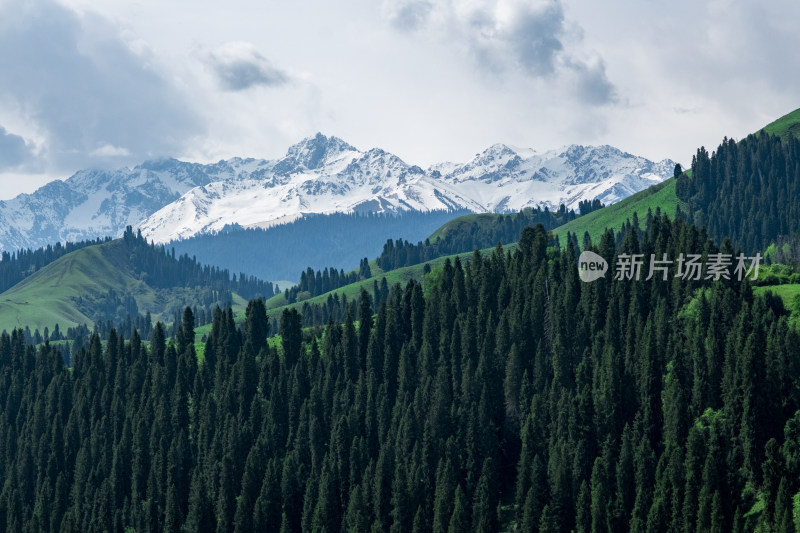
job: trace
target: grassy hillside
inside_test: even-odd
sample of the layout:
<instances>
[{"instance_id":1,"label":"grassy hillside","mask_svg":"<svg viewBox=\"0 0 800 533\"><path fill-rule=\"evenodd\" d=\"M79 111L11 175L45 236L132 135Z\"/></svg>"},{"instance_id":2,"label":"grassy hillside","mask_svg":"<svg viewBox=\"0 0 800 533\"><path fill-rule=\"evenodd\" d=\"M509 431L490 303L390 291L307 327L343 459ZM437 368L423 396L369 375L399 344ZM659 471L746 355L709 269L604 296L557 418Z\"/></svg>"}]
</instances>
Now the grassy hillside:
<instances>
[{"instance_id":1,"label":"grassy hillside","mask_svg":"<svg viewBox=\"0 0 800 533\"><path fill-rule=\"evenodd\" d=\"M314 304L324 303L331 296L335 294L352 299L358 297L362 288L371 294L375 282L381 283L381 280L385 277L389 286L399 283L404 284L412 279L419 281L423 279L425 263L397 269L384 273L374 269L375 274L370 278L350 284L330 292L289 305L288 307L302 307L305 303ZM266 302L268 315L271 318L279 315L287 306L283 295L279 294ZM454 259L456 255L439 258L428 262L432 269L441 266L447 258ZM473 252L456 254L463 258L471 256ZM243 315L238 318L244 319Z\"/></svg>"},{"instance_id":2,"label":"grassy hillside","mask_svg":"<svg viewBox=\"0 0 800 533\"><path fill-rule=\"evenodd\" d=\"M106 292L110 289L127 291L143 301L152 300L153 295L146 284L129 276L114 265L115 261L108 259L115 255L116 244L112 242L75 251L59 259L0 295L0 329L10 330L16 326L42 329L46 326L52 329L57 322L63 330L83 323L91 324L92 320L78 310L74 302L77 297Z\"/></svg>"},{"instance_id":3,"label":"grassy hillside","mask_svg":"<svg viewBox=\"0 0 800 533\"><path fill-rule=\"evenodd\" d=\"M619 229L626 220L632 219L635 212L643 224L649 208L655 213L656 209L660 208L662 213L673 217L680 202L675 194L675 178L669 178L662 183L652 186L621 201L578 218L555 229L553 233L558 236L562 244L566 243L567 231L577 235L579 244L582 242L584 232L588 232L593 242L597 243L607 228Z\"/></svg>"},{"instance_id":4,"label":"grassy hillside","mask_svg":"<svg viewBox=\"0 0 800 533\"><path fill-rule=\"evenodd\" d=\"M758 294L762 294L768 291L780 297L783 301L787 309L800 311L797 307L800 302L800 284L787 284L783 285L771 285L754 287L753 293Z\"/></svg>"},{"instance_id":5,"label":"grassy hillside","mask_svg":"<svg viewBox=\"0 0 800 533\"><path fill-rule=\"evenodd\" d=\"M780 118L764 127L764 131L771 134L780 136L782 138L793 137L800 138L800 109L798 109Z\"/></svg>"},{"instance_id":6,"label":"grassy hillside","mask_svg":"<svg viewBox=\"0 0 800 533\"><path fill-rule=\"evenodd\" d=\"M634 212L638 213L639 217L643 222L649 207L654 213L658 207L664 213L673 218L680 202L675 194L675 181L672 177L663 182L631 196L619 202L579 217L554 229L553 234L558 236L562 243L566 242L567 231L577 235L581 243L584 232L588 230L593 242L597 242L607 228L617 229L628 219L632 219ZM429 237L431 243L439 237L443 238L449 233L468 230L476 223L480 226L489 226L502 215L490 213L465 215L452 220L441 227Z\"/></svg>"},{"instance_id":7,"label":"grassy hillside","mask_svg":"<svg viewBox=\"0 0 800 533\"><path fill-rule=\"evenodd\" d=\"M47 327L52 330L57 323L62 331L80 324L93 325L93 320L81 311L77 303L78 298L90 299L104 296L112 290L119 295L130 295L135 299L140 313L151 312L153 320L172 321L168 310L193 300L193 288L155 289L134 275L129 260L128 251L121 239L97 245L90 246L63 256L0 295L0 330L28 326L32 330ZM234 307L242 307L246 302L234 294Z\"/></svg>"}]
</instances>

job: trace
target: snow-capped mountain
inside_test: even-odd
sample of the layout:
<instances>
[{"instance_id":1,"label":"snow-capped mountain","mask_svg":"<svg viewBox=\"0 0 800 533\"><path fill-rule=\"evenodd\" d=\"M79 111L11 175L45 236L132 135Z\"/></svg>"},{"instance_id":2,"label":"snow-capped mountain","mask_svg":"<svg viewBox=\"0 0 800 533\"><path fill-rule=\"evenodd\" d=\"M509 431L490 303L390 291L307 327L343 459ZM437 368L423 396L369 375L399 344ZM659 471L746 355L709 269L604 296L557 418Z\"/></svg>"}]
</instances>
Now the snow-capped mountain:
<instances>
[{"instance_id":1,"label":"snow-capped mountain","mask_svg":"<svg viewBox=\"0 0 800 533\"><path fill-rule=\"evenodd\" d=\"M534 206L577 208L579 201L598 199L609 204L671 176L674 163L668 160L655 163L608 146L590 147L575 145L543 153L496 144L464 164L441 163L424 170L378 148L362 152L338 138L318 134L290 147L285 157L277 160L231 159L208 165L181 162L173 159L145 163L134 168L111 171L82 170L65 181L54 181L33 193L0 202L0 250L38 247L54 242L120 235L127 225L139 227L147 238L160 243L218 230L228 224L266 227L312 213L425 211L462 208L477 212L508 211Z\"/></svg>"},{"instance_id":2,"label":"snow-capped mountain","mask_svg":"<svg viewBox=\"0 0 800 533\"><path fill-rule=\"evenodd\" d=\"M318 134L290 148L286 156L257 176L217 181L191 190L178 200L155 213L140 224L143 234L159 243L190 237L197 233L217 231L228 224L265 227L311 213L356 212L396 212L406 210L466 209L476 212L514 211L533 206L556 208L561 204L576 210L580 201L598 199L609 205L672 175L675 163L669 160L655 163L608 146L590 147L574 145L542 153L497 144L478 154L466 164L441 163L424 170L378 148L362 152L339 139Z\"/></svg>"},{"instance_id":3,"label":"snow-capped mountain","mask_svg":"<svg viewBox=\"0 0 800 533\"><path fill-rule=\"evenodd\" d=\"M65 181L55 180L31 194L22 194L10 200L0 202L0 250L9 251L24 248L34 249L54 242L77 241L107 236L119 236L127 225L135 226L159 209L176 200L195 187L223 179L231 179L256 173L267 162L237 158L211 165L205 165L181 162L174 159L148 162L131 169L121 169L113 171L85 170L78 172Z\"/></svg>"},{"instance_id":4,"label":"snow-capped mountain","mask_svg":"<svg viewBox=\"0 0 800 533\"><path fill-rule=\"evenodd\" d=\"M472 198L480 198L486 211L514 211L533 206L556 208L562 204L571 209L577 209L580 201L597 199L606 204L611 204L663 180L673 174L675 163L668 159L657 163L626 153L607 145L597 147L573 145L541 153L528 149L513 148L502 144L495 144L468 162L456 168L441 178L450 183L460 192Z\"/></svg>"}]
</instances>

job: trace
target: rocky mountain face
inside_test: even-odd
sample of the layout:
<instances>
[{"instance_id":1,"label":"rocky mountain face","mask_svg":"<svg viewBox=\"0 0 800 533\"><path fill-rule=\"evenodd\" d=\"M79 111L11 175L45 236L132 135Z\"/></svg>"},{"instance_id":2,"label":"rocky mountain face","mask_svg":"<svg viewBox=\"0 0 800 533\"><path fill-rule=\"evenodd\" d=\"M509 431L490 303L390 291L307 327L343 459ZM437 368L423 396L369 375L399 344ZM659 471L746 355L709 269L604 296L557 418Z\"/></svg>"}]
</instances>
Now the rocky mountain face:
<instances>
[{"instance_id":1,"label":"rocky mountain face","mask_svg":"<svg viewBox=\"0 0 800 533\"><path fill-rule=\"evenodd\" d=\"M33 193L0 202L0 250L38 247L54 242L120 235L127 224L140 228L146 237L160 243L188 237L199 233L216 231L228 224L255 227L267 227L312 213L425 211L445 209L467 209L474 212L511 211L533 206L577 208L579 201L599 199L608 205L673 175L674 162L667 160L656 163L609 146L590 147L574 145L541 153L499 144L490 147L465 164L441 163L424 170L378 148L362 152L340 139L318 134L290 147L285 157L277 160L231 159L208 165L182 162L172 159L145 163L134 168L111 171L82 170L65 181L54 181Z\"/></svg>"}]
</instances>

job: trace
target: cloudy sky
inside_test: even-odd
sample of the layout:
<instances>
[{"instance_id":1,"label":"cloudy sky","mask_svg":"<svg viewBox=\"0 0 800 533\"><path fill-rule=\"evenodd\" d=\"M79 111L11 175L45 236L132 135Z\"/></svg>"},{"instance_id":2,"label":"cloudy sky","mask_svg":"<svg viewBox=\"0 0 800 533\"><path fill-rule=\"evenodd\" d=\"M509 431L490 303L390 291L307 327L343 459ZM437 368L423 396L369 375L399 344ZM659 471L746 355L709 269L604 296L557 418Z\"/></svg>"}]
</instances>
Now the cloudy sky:
<instances>
[{"instance_id":1,"label":"cloudy sky","mask_svg":"<svg viewBox=\"0 0 800 533\"><path fill-rule=\"evenodd\" d=\"M800 31L800 1L675 0L669 3L652 0L374 0L318 1L194 0L190 1L0 0L0 199L31 191L50 179L65 178L80 168L131 166L150 158L170 156L204 163L234 156L279 157L295 142L318 131L341 137L362 149L379 146L421 166L444 160L464 161L495 142L546 150L570 143L607 144L653 159L671 158L687 164L698 146L715 147L724 136L739 138L800 105Z\"/></svg>"}]
</instances>

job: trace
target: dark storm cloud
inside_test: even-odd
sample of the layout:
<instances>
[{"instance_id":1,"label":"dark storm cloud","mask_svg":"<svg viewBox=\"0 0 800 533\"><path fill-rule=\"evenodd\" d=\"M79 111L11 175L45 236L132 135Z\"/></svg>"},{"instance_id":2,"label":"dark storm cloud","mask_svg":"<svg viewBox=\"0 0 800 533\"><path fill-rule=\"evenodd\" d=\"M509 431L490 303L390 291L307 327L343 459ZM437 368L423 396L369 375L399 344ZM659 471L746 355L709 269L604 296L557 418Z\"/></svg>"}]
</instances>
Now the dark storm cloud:
<instances>
[{"instance_id":1,"label":"dark storm cloud","mask_svg":"<svg viewBox=\"0 0 800 533\"><path fill-rule=\"evenodd\" d=\"M562 41L564 33L564 17L561 4L557 2L552 2L540 9L521 9L514 21L505 33L504 37L510 45L519 64L530 74L534 76L540 76L552 74L555 69L556 58L564 48Z\"/></svg>"},{"instance_id":2,"label":"dark storm cloud","mask_svg":"<svg viewBox=\"0 0 800 533\"><path fill-rule=\"evenodd\" d=\"M433 7L430 1L422 0L408 0L406 1L392 2L388 5L387 16L392 25L397 29L404 31L413 31L418 29L424 25Z\"/></svg>"},{"instance_id":3,"label":"dark storm cloud","mask_svg":"<svg viewBox=\"0 0 800 533\"><path fill-rule=\"evenodd\" d=\"M604 63L600 57L589 63L580 57L581 40L580 31L566 21L562 2L558 0L469 0L439 0L434 3L418 0L409 0L400 3L388 1L384 2L384 15L395 28L402 30L415 30L432 19L440 23L430 31L446 36L448 42L464 43L473 59L481 70L494 76L501 76L505 73L517 71L529 78L551 81L565 80L574 85L571 94L580 102L594 107L616 102L616 89L606 75Z\"/></svg>"},{"instance_id":4,"label":"dark storm cloud","mask_svg":"<svg viewBox=\"0 0 800 533\"><path fill-rule=\"evenodd\" d=\"M115 163L124 163L154 156L175 154L184 146L188 138L199 133L202 127L183 95L143 57L132 52L106 20L92 15L82 17L52 1L37 0L22 3L0 2L0 100L18 110L26 120L30 120L45 137L43 156L48 167L55 171L93 165L113 154Z\"/></svg>"},{"instance_id":5,"label":"dark storm cloud","mask_svg":"<svg viewBox=\"0 0 800 533\"><path fill-rule=\"evenodd\" d=\"M275 67L249 43L229 43L209 55L208 63L214 72L223 88L230 91L240 91L256 86L273 87L283 85L289 81L289 76Z\"/></svg>"},{"instance_id":6,"label":"dark storm cloud","mask_svg":"<svg viewBox=\"0 0 800 533\"><path fill-rule=\"evenodd\" d=\"M0 171L6 170L18 167L32 160L33 156L30 151L24 140L21 136L9 133L0 125Z\"/></svg>"},{"instance_id":7,"label":"dark storm cloud","mask_svg":"<svg viewBox=\"0 0 800 533\"><path fill-rule=\"evenodd\" d=\"M616 90L613 84L608 80L605 69L605 64L601 61L596 64L591 66L581 62L574 62L569 65L576 75L576 93L580 100L591 105L603 105L616 102L618 101Z\"/></svg>"}]
</instances>

